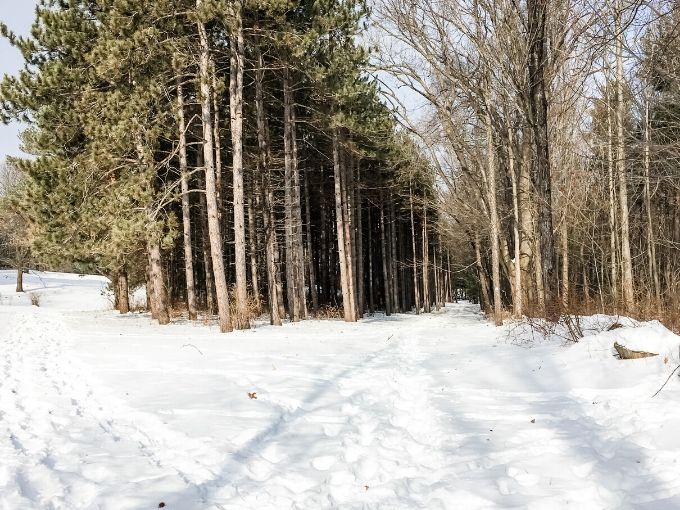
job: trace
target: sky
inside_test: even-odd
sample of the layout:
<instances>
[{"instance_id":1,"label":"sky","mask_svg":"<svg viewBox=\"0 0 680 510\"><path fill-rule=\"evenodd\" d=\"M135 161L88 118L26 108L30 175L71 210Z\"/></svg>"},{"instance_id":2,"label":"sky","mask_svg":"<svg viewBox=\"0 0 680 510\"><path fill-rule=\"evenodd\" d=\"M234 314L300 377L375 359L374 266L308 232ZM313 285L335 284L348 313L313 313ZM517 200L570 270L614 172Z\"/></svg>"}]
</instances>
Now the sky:
<instances>
[{"instance_id":1,"label":"sky","mask_svg":"<svg viewBox=\"0 0 680 510\"><path fill-rule=\"evenodd\" d=\"M35 7L38 0L0 0L0 20L4 23L13 31L18 34L27 35L33 22ZM0 161L4 161L7 156L19 156L23 155L20 149L20 142L18 137L21 126L15 123L7 126L0 123ZM22 66L23 61L20 53L7 42L4 38L0 38L0 75L16 73Z\"/></svg>"}]
</instances>

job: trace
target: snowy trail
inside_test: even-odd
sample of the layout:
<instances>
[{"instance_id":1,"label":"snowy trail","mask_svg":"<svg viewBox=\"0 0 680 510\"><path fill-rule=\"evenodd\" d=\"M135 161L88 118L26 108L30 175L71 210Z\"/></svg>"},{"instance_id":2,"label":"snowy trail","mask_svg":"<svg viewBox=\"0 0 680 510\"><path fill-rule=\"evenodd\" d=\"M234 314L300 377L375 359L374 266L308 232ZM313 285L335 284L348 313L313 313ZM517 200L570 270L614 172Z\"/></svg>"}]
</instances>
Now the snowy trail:
<instances>
[{"instance_id":1,"label":"snowy trail","mask_svg":"<svg viewBox=\"0 0 680 510\"><path fill-rule=\"evenodd\" d=\"M0 384L0 455L3 460L0 470L0 491L3 508L143 508L156 493L159 502L168 490L181 490L212 475L198 459L208 460L216 456L208 448L184 435L164 429L152 415L137 412L111 397L105 389L93 388L86 375L87 369L76 359L64 352L65 340L73 336L56 314L34 312L11 315L0 314L6 328L0 338L2 353L2 380Z\"/></svg>"},{"instance_id":2,"label":"snowy trail","mask_svg":"<svg viewBox=\"0 0 680 510\"><path fill-rule=\"evenodd\" d=\"M376 317L355 325L332 321L313 321L276 328L265 326L223 337L207 326L179 323L159 328L143 315L118 316L108 312L67 313L32 307L0 307L0 509L155 508L163 501L168 509L341 509L630 508L680 508L680 411L676 410L680 389L675 383L654 400L648 398L659 383L658 359L629 365L592 355L585 346L566 348L551 343L528 349L511 344L470 305L459 304L432 315Z\"/></svg>"}]
</instances>

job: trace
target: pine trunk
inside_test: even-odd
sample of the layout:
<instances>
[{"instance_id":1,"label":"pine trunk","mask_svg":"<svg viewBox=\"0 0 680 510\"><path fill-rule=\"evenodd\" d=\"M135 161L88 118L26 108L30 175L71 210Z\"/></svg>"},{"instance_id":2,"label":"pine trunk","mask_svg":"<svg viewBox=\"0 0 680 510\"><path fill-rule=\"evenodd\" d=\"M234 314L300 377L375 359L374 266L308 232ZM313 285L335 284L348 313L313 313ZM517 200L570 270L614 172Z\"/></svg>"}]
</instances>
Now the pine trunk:
<instances>
[{"instance_id":1,"label":"pine trunk","mask_svg":"<svg viewBox=\"0 0 680 510\"><path fill-rule=\"evenodd\" d=\"M415 310L416 314L420 314L420 293L418 281L418 270L416 242L416 236L414 216L413 195L411 182L409 182L409 193L410 215L412 250L413 283L414 288Z\"/></svg>"},{"instance_id":2,"label":"pine trunk","mask_svg":"<svg viewBox=\"0 0 680 510\"><path fill-rule=\"evenodd\" d=\"M307 248L307 255L308 277L312 306L314 313L318 312L319 302L316 281L315 263L314 261L312 239L312 226L310 202L308 171L304 171L304 178L305 208L307 224L306 240Z\"/></svg>"},{"instance_id":3,"label":"pine trunk","mask_svg":"<svg viewBox=\"0 0 680 510\"><path fill-rule=\"evenodd\" d=\"M129 294L128 277L127 272L125 268L121 268L118 272L117 279L116 283L118 288L118 309L121 314L126 314L130 312L129 303Z\"/></svg>"},{"instance_id":4,"label":"pine trunk","mask_svg":"<svg viewBox=\"0 0 680 510\"><path fill-rule=\"evenodd\" d=\"M390 316L392 310L390 300L391 302L391 295L389 277L388 263L389 255L387 249L385 226L384 203L382 195L380 198L380 233L382 262L384 289L384 293L385 315Z\"/></svg>"},{"instance_id":5,"label":"pine trunk","mask_svg":"<svg viewBox=\"0 0 680 510\"><path fill-rule=\"evenodd\" d=\"M181 200L183 227L183 238L184 260L185 277L187 293L187 303L189 320L196 320L197 316L196 294L194 277L193 258L191 237L191 223L188 166L187 157L186 127L184 111L184 94L181 76L176 77L177 91L177 103L178 131L179 145L178 149L179 155L179 165L182 195Z\"/></svg>"},{"instance_id":6,"label":"pine trunk","mask_svg":"<svg viewBox=\"0 0 680 510\"><path fill-rule=\"evenodd\" d=\"M351 275L350 261L347 251L350 246L347 238L350 234L347 226L346 209L346 205L343 200L346 196L345 183L343 177L344 167L340 150L337 129L333 134L333 151L335 198L336 228L338 243L338 253L340 272L341 287L343 299L343 308L345 321L350 322L356 322L356 312L351 295L351 291L352 287L350 283Z\"/></svg>"},{"instance_id":7,"label":"pine trunk","mask_svg":"<svg viewBox=\"0 0 680 510\"><path fill-rule=\"evenodd\" d=\"M205 27L202 22L198 22L198 27L200 46L199 64L201 115L203 127L203 149L208 227L216 296L220 328L221 332L230 332L232 328L228 290L223 258L222 240L220 232L215 174L212 114L211 113L211 96L209 76L209 52L208 39ZM201 7L201 0L197 0L197 8Z\"/></svg>"},{"instance_id":8,"label":"pine trunk","mask_svg":"<svg viewBox=\"0 0 680 510\"><path fill-rule=\"evenodd\" d=\"M147 244L150 282L152 291L151 294L151 302L152 314L158 320L159 324L164 325L168 324L170 320L168 305L167 291L163 277L162 264L162 259L160 242L156 240L149 240Z\"/></svg>"},{"instance_id":9,"label":"pine trunk","mask_svg":"<svg viewBox=\"0 0 680 510\"><path fill-rule=\"evenodd\" d=\"M233 217L236 285L235 293L236 303L234 322L236 329L249 329L247 279L245 211L244 194L243 161L243 68L244 64L243 47L243 36L241 22L241 7L237 4L234 9L233 21L235 25L229 38L230 44L230 82L229 86L230 106L230 117L232 148L233 198Z\"/></svg>"}]
</instances>

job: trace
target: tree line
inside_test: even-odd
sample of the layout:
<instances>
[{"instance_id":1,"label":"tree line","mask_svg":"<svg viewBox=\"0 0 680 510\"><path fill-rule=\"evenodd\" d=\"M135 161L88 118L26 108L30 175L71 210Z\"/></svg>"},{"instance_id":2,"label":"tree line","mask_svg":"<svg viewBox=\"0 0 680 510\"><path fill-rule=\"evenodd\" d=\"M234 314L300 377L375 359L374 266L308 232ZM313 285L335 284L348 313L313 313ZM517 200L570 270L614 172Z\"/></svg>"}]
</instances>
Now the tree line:
<instances>
[{"instance_id":1,"label":"tree line","mask_svg":"<svg viewBox=\"0 0 680 510\"><path fill-rule=\"evenodd\" d=\"M357 40L365 27L368 8L362 0L253 1L189 0L40 0L30 37L19 37L2 25L2 33L22 54L27 64L17 76L5 76L0 85L0 111L4 120L20 119L29 124L21 139L31 158L10 160L23 178L5 197L3 210L22 214L21 238L30 239L32 258L52 267L67 266L110 276L118 310L130 311L129 290L145 283L149 311L163 325L177 312L194 321L200 313L217 316L221 332L248 328L255 316L267 311L272 324L303 319L338 308L346 321L356 321L367 312L428 311L453 297L457 283L451 268L451 254L437 232L440 219L433 166L421 149L400 130L368 68L369 53Z\"/></svg>"},{"instance_id":2,"label":"tree line","mask_svg":"<svg viewBox=\"0 0 680 510\"><path fill-rule=\"evenodd\" d=\"M674 1L616 0L595 3L581 0L458 0L445 3L427 0L382 0L377 6L377 18L384 42L376 63L427 107L427 114L408 116L408 105L399 106L403 119L435 167L440 191L440 214L446 218L448 245L456 255L453 266L473 279L483 305L500 324L507 310L517 318L525 315L556 318L565 313L620 313L665 319L680 328L677 311L680 294L680 174L677 167L678 131L678 95L680 76L677 30L680 4Z\"/></svg>"}]
</instances>

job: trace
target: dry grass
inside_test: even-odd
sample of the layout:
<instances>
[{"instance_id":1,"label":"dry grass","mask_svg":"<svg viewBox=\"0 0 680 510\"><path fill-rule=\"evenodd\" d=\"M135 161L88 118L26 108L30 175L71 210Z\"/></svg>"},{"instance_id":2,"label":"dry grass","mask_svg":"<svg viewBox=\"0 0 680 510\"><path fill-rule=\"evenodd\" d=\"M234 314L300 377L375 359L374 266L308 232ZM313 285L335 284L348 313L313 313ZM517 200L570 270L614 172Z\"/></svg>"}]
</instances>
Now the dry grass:
<instances>
[{"instance_id":1,"label":"dry grass","mask_svg":"<svg viewBox=\"0 0 680 510\"><path fill-rule=\"evenodd\" d=\"M320 320L344 320L344 312L342 308L328 305L326 305L319 308L315 314L313 314L313 318Z\"/></svg>"}]
</instances>

